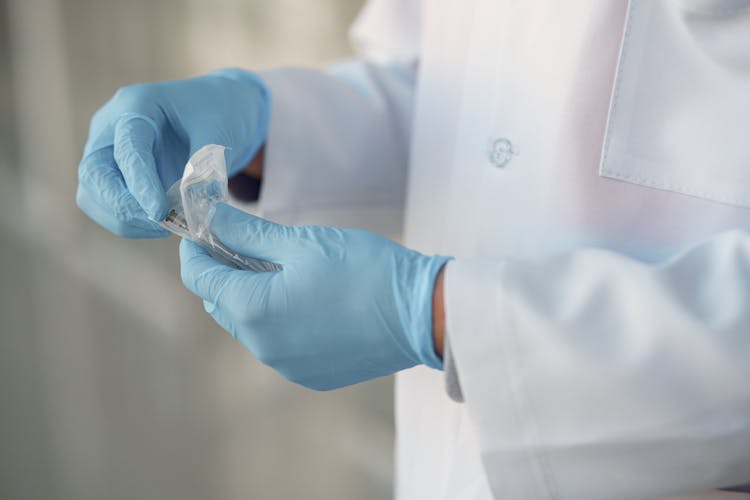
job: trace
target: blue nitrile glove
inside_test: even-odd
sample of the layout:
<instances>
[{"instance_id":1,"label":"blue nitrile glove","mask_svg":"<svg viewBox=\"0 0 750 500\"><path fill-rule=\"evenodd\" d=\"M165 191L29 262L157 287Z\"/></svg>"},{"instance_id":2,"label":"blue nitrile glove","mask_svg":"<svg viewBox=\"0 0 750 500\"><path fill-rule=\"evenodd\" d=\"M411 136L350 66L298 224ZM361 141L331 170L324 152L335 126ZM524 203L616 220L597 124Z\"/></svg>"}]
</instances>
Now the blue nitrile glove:
<instances>
[{"instance_id":1,"label":"blue nitrile glove","mask_svg":"<svg viewBox=\"0 0 750 500\"><path fill-rule=\"evenodd\" d=\"M202 248L187 240L181 242L180 251L182 279L186 287L204 300L206 311L260 360L275 369L290 380L314 389L327 390L385 375L419 364L442 369L442 362L434 351L432 332L432 298L435 279L448 257L426 256L368 231L316 226L293 227L275 224L219 203L211 224L214 235L235 251L283 265L283 271L258 273L233 269L216 262Z\"/></svg>"},{"instance_id":2,"label":"blue nitrile glove","mask_svg":"<svg viewBox=\"0 0 750 500\"><path fill-rule=\"evenodd\" d=\"M138 84L121 89L92 118L88 139L79 169L78 206L92 219L115 234L128 237L158 237L170 234L150 219L163 220L168 210L166 189L181 178L186 162L195 151L208 144L218 144L226 147L228 175L232 176L248 164L266 138L270 107L268 91L259 78L249 72L237 69L215 71L207 76L185 80Z\"/></svg>"}]
</instances>

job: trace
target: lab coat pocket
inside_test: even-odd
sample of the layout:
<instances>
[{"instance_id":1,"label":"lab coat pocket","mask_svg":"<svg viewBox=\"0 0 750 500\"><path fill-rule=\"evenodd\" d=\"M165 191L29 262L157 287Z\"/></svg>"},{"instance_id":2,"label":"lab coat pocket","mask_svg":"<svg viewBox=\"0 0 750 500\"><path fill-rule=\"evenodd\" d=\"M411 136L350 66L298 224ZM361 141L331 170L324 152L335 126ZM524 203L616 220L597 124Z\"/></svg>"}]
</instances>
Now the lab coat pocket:
<instances>
[{"instance_id":1,"label":"lab coat pocket","mask_svg":"<svg viewBox=\"0 0 750 500\"><path fill-rule=\"evenodd\" d=\"M727 204L750 208L750 0L631 0L617 69L599 175L652 188L667 190Z\"/></svg>"}]
</instances>

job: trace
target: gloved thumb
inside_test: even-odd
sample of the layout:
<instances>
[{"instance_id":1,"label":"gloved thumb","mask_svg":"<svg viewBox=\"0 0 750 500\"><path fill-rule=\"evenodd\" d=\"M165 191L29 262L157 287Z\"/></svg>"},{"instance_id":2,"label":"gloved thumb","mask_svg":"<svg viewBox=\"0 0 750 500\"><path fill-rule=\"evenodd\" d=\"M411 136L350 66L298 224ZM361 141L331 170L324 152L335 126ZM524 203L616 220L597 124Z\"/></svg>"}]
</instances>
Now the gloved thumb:
<instances>
[{"instance_id":1,"label":"gloved thumb","mask_svg":"<svg viewBox=\"0 0 750 500\"><path fill-rule=\"evenodd\" d=\"M289 243L294 241L294 232L295 228L274 223L247 213L223 203L216 204L210 224L212 234L231 249L243 255L269 261L282 263Z\"/></svg>"}]
</instances>

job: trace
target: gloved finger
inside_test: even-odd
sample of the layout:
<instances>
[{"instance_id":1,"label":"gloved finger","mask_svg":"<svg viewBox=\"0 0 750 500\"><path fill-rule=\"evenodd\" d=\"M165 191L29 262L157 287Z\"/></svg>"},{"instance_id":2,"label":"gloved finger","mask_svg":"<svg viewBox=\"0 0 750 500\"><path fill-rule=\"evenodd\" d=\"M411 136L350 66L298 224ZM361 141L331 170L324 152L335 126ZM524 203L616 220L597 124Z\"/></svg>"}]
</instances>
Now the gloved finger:
<instances>
[{"instance_id":1,"label":"gloved finger","mask_svg":"<svg viewBox=\"0 0 750 500\"><path fill-rule=\"evenodd\" d=\"M111 147L91 153L84 157L80 163L78 172L79 182L76 197L77 204L82 211L97 223L113 233L120 236L133 238L167 237L170 233L148 218L146 214L133 197L129 194L121 174L114 161Z\"/></svg>"},{"instance_id":2,"label":"gloved finger","mask_svg":"<svg viewBox=\"0 0 750 500\"><path fill-rule=\"evenodd\" d=\"M234 251L244 255L282 264L290 245L294 243L294 228L274 223L247 213L223 203L215 205L215 210L210 223L211 231L219 240Z\"/></svg>"},{"instance_id":3,"label":"gloved finger","mask_svg":"<svg viewBox=\"0 0 750 500\"><path fill-rule=\"evenodd\" d=\"M180 244L181 276L186 288L203 299L204 309L214 320L219 326L229 333L236 339L238 338L238 331L226 312L221 308L217 302L226 284L222 279L223 270L217 268L223 267L215 261L199 246L187 240L183 239ZM215 297L207 300L203 295Z\"/></svg>"},{"instance_id":4,"label":"gloved finger","mask_svg":"<svg viewBox=\"0 0 750 500\"><path fill-rule=\"evenodd\" d=\"M238 331L233 321L231 321L226 313L214 303L203 299L204 309L220 327L229 333L233 338L238 339Z\"/></svg>"},{"instance_id":5,"label":"gloved finger","mask_svg":"<svg viewBox=\"0 0 750 500\"><path fill-rule=\"evenodd\" d=\"M247 271L239 271L219 263L215 260L200 246L184 238L180 244L181 278L185 287L200 298L214 305L214 308L219 307L222 294L226 288L234 286L237 281L243 278Z\"/></svg>"},{"instance_id":6,"label":"gloved finger","mask_svg":"<svg viewBox=\"0 0 750 500\"><path fill-rule=\"evenodd\" d=\"M162 220L170 209L165 190L159 177L153 152L154 145L156 138L156 124L144 115L129 114L120 118L115 126L114 141L114 158L121 172L128 189L132 195L152 220Z\"/></svg>"},{"instance_id":7,"label":"gloved finger","mask_svg":"<svg viewBox=\"0 0 750 500\"><path fill-rule=\"evenodd\" d=\"M77 204L84 213L95 222L117 236L128 238L161 238L170 236L171 233L158 225L147 219L144 212L142 219L134 219L127 221L118 218L107 208L103 207L97 203L95 197L84 187L79 186L76 197Z\"/></svg>"}]
</instances>

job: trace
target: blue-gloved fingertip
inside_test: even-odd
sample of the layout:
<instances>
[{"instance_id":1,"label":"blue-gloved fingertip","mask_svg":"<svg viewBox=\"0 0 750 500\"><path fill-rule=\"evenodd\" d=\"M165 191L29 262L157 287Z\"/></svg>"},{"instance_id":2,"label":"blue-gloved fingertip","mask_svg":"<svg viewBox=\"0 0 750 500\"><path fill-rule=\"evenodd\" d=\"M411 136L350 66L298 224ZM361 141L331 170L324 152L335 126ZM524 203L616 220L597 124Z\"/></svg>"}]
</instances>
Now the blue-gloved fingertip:
<instances>
[{"instance_id":1,"label":"blue-gloved fingertip","mask_svg":"<svg viewBox=\"0 0 750 500\"><path fill-rule=\"evenodd\" d=\"M159 222L165 220L169 212L170 208L168 204L156 203L152 203L148 209L144 208L144 210L152 221Z\"/></svg>"},{"instance_id":2,"label":"blue-gloved fingertip","mask_svg":"<svg viewBox=\"0 0 750 500\"><path fill-rule=\"evenodd\" d=\"M216 311L217 307L216 303L212 302L208 300L203 300L204 310L209 314L215 313L213 312Z\"/></svg>"},{"instance_id":3,"label":"blue-gloved fingertip","mask_svg":"<svg viewBox=\"0 0 750 500\"><path fill-rule=\"evenodd\" d=\"M283 264L283 260L289 249L296 241L292 234L293 229L250 214L226 204L222 203L216 205L210 224L212 234L234 251L247 256L278 263Z\"/></svg>"},{"instance_id":4,"label":"blue-gloved fingertip","mask_svg":"<svg viewBox=\"0 0 750 500\"><path fill-rule=\"evenodd\" d=\"M216 261L208 252L198 245L183 238L180 244L181 279L186 288L203 299L216 303L225 285L230 281L232 275L236 270Z\"/></svg>"},{"instance_id":5,"label":"blue-gloved fingertip","mask_svg":"<svg viewBox=\"0 0 750 500\"><path fill-rule=\"evenodd\" d=\"M223 242L227 244L235 243L244 241L249 233L256 231L255 227L266 221L251 214L236 208L226 203L218 203L213 208L210 224L212 232L217 237Z\"/></svg>"}]
</instances>

